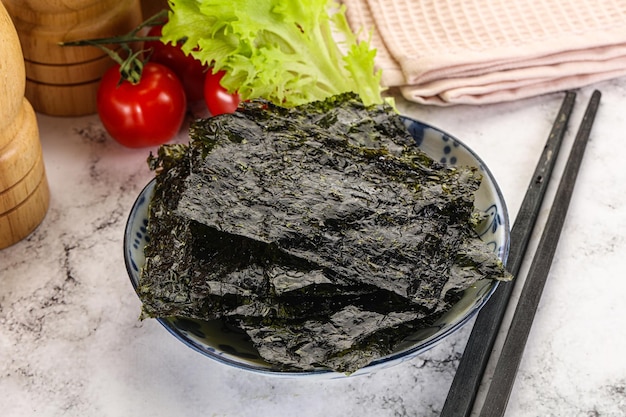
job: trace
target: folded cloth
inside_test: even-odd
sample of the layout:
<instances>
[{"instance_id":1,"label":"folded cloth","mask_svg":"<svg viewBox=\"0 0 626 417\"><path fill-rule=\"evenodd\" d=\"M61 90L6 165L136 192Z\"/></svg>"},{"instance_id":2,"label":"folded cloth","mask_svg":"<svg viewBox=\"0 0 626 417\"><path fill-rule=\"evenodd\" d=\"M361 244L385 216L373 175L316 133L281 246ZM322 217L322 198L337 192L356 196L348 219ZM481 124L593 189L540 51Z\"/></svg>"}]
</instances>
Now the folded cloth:
<instances>
[{"instance_id":1,"label":"folded cloth","mask_svg":"<svg viewBox=\"0 0 626 417\"><path fill-rule=\"evenodd\" d=\"M420 103L438 105L491 103L518 99L561 90L576 88L596 82L626 75L626 0L343 0L349 25L363 39L371 39L372 46L377 49L376 64L383 71L382 82L386 87L398 87L405 98Z\"/></svg>"}]
</instances>

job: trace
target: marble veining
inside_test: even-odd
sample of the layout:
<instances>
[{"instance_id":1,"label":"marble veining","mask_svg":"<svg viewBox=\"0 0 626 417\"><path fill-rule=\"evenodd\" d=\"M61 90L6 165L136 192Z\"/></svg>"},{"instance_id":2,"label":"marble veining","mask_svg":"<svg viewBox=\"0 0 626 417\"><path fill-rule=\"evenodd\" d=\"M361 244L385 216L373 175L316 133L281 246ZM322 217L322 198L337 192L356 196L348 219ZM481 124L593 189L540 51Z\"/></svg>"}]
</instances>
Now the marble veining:
<instances>
[{"instance_id":1,"label":"marble veining","mask_svg":"<svg viewBox=\"0 0 626 417\"><path fill-rule=\"evenodd\" d=\"M154 320L138 321L139 303L125 271L122 249L124 225L133 202L152 176L145 162L151 149L126 149L113 142L102 129L97 117L59 118L37 115L52 198L49 212L40 227L28 238L0 252L0 414L4 416L162 416L261 417L290 416L433 417L439 414L471 328L471 323L430 350L406 363L365 376L336 380L284 380L249 373L214 362L184 346ZM623 301L626 242L626 174L622 161L626 150L624 109L626 105L626 79L618 79L580 90L562 156L566 155L593 87L603 90L603 98L554 261L507 410L507 416L524 417L546 416L626 416L626 305ZM430 108L398 100L399 111L449 132L472 148L489 166L502 190L513 221L563 95L553 94L517 102L475 107ZM548 206L541 211L540 221L546 221ZM564 158L558 158L557 173L564 167ZM539 236L541 226L532 239L531 250ZM184 130L176 140L186 141Z\"/></svg>"}]
</instances>

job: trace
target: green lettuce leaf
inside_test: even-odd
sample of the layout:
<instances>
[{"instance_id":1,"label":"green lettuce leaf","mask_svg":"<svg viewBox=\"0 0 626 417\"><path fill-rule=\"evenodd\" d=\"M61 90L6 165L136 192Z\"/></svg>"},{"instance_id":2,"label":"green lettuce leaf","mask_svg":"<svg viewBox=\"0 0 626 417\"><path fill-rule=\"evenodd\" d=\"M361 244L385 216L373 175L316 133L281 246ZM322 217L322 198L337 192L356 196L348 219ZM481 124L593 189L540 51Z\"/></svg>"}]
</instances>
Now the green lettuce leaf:
<instances>
[{"instance_id":1,"label":"green lettuce leaf","mask_svg":"<svg viewBox=\"0 0 626 417\"><path fill-rule=\"evenodd\" d=\"M162 41L172 44L184 38L183 51L212 66L214 72L225 71L221 84L231 92L237 91L243 100L261 98L285 107L291 107L346 92L356 92L366 105L382 103L380 82L381 71L374 68L375 51L366 41L359 41L348 25L345 16L345 6L324 0L170 0L169 20L162 30Z\"/></svg>"}]
</instances>

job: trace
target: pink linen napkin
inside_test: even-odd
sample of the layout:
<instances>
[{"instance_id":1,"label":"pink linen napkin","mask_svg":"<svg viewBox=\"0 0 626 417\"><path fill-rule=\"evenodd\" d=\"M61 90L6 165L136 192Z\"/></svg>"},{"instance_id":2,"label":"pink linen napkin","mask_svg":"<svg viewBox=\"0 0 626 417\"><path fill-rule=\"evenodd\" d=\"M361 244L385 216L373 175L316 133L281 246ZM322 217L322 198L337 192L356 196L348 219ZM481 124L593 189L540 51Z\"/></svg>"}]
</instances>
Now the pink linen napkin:
<instances>
[{"instance_id":1,"label":"pink linen napkin","mask_svg":"<svg viewBox=\"0 0 626 417\"><path fill-rule=\"evenodd\" d=\"M346 15L352 29L365 39L371 35L372 46L377 49L376 64L383 72L383 84L388 87L398 87L406 99L420 103L444 106L454 104L481 104L513 100L561 90L576 88L596 82L626 75L626 0L342 0L346 7Z\"/></svg>"}]
</instances>

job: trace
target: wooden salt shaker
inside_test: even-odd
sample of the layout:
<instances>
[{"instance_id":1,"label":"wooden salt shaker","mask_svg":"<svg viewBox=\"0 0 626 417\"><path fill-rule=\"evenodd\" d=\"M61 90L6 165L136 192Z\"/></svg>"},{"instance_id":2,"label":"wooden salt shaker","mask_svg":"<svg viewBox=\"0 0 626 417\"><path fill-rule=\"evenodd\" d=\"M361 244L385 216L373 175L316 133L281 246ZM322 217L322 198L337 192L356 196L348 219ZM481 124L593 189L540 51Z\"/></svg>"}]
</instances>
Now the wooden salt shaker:
<instances>
[{"instance_id":1,"label":"wooden salt shaker","mask_svg":"<svg viewBox=\"0 0 626 417\"><path fill-rule=\"evenodd\" d=\"M127 33L141 23L142 17L140 0L2 0L12 18L20 39L24 58L26 74L26 96L32 104L36 111L55 116L78 116L96 113L96 98L99 81L104 72L114 63L105 52L92 46L78 47L60 47L59 42L65 42L96 38L113 37Z\"/></svg>"},{"instance_id":2,"label":"wooden salt shaker","mask_svg":"<svg viewBox=\"0 0 626 417\"><path fill-rule=\"evenodd\" d=\"M0 250L7 247L29 235L41 222L45 216L49 203L49 192L42 154L36 117L33 108L25 97L25 71L23 58L17 33L2 2L0 2L0 213Z\"/></svg>"}]
</instances>

